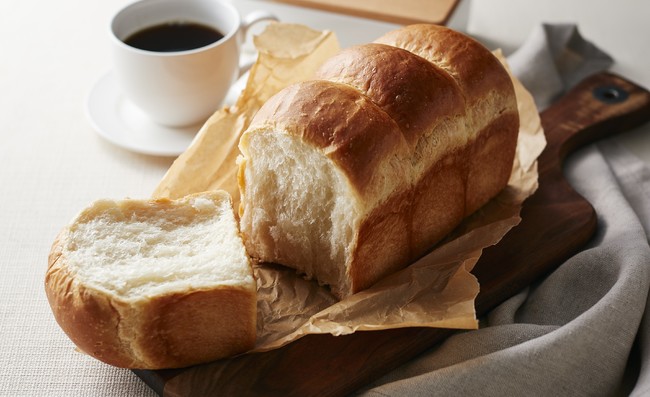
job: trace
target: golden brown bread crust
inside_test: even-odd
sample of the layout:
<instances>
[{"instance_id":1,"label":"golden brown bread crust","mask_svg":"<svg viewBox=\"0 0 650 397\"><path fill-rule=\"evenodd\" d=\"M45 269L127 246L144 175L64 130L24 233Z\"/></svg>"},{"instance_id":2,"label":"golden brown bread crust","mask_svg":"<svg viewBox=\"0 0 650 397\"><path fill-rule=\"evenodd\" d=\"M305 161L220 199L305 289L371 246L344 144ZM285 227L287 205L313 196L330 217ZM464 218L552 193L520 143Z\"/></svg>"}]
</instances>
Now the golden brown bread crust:
<instances>
[{"instance_id":1,"label":"golden brown bread crust","mask_svg":"<svg viewBox=\"0 0 650 397\"><path fill-rule=\"evenodd\" d=\"M470 155L471 161L467 163L468 168L465 216L475 212L503 189L507 185L512 169L516 147L518 128L513 131L513 126L519 126L518 112L505 112L491 120L489 125L484 128L478 133Z\"/></svg>"},{"instance_id":2,"label":"golden brown bread crust","mask_svg":"<svg viewBox=\"0 0 650 397\"><path fill-rule=\"evenodd\" d=\"M383 277L403 267L409 260L411 256L411 248L410 243L412 231L410 221L410 213L411 191L404 191L400 194L396 194L388 200L377 207L362 221L357 234L356 248L350 259L350 263L347 267L349 282L346 290L337 286L332 286L333 294L342 297L366 289Z\"/></svg>"},{"instance_id":3,"label":"golden brown bread crust","mask_svg":"<svg viewBox=\"0 0 650 397\"><path fill-rule=\"evenodd\" d=\"M482 206L506 186L512 168L519 125L514 89L508 73L492 53L475 40L447 28L431 25L412 25L387 34L375 43L349 48L327 61L317 73L318 81L300 84L272 99L272 104L263 106L248 134L264 131L287 131L321 150L335 140L337 152L346 154L333 159L355 189L371 192L360 200L367 210L356 231L354 246L344 264L334 262L331 266L345 266L348 278L346 285L333 285L333 292L341 297L363 290L387 275L411 263L429 250L467 216ZM402 178L409 183L399 185L383 200L375 200L369 205L375 191L368 185L377 181L379 159L404 155L401 151L391 150L389 142L397 142L395 128L407 144L409 153L399 159L412 166L410 175L384 175L386 179ZM359 147L351 138L368 144L378 136L381 141L373 146ZM331 87L323 101L313 87ZM246 180L241 178L242 203L246 201ZM259 257L263 261L277 262L278 257ZM243 160L240 175L247 164ZM367 135L365 140L356 134Z\"/></svg>"},{"instance_id":4,"label":"golden brown bread crust","mask_svg":"<svg viewBox=\"0 0 650 397\"><path fill-rule=\"evenodd\" d=\"M387 45L371 43L352 47L342 51L325 62L316 73L316 78L350 85L369 98L384 111L397 123L410 146L416 145L419 139L443 119L451 117L463 117L465 112L464 101L460 95L456 81L447 73L430 62L405 50Z\"/></svg>"},{"instance_id":5,"label":"golden brown bread crust","mask_svg":"<svg viewBox=\"0 0 650 397\"><path fill-rule=\"evenodd\" d=\"M411 262L417 259L428 251L439 241L459 224L465 216L466 207L465 200L468 194L467 181L467 169L468 148L453 150L431 167L427 171L413 190L413 198L411 206L411 226L412 234L410 242L411 249L409 258Z\"/></svg>"},{"instance_id":6,"label":"golden brown bread crust","mask_svg":"<svg viewBox=\"0 0 650 397\"><path fill-rule=\"evenodd\" d=\"M425 24L417 24L390 32L375 41L407 50L424 58L446 70L457 82L465 101L467 110L466 125L471 138L475 139L474 150L469 153L467 192L465 215L471 214L483 205L506 185L511 171L519 127L517 104L511 79L496 57L479 42L454 30L441 26Z\"/></svg>"},{"instance_id":7,"label":"golden brown bread crust","mask_svg":"<svg viewBox=\"0 0 650 397\"><path fill-rule=\"evenodd\" d=\"M463 93L468 105L478 103L492 96L501 100L503 104L495 104L494 108L516 107L516 100L508 93L512 83L508 75L496 57L479 42L461 33L439 25L417 24L405 28L392 31L379 38L376 42L401 48L418 55L445 70L456 80Z\"/></svg>"}]
</instances>

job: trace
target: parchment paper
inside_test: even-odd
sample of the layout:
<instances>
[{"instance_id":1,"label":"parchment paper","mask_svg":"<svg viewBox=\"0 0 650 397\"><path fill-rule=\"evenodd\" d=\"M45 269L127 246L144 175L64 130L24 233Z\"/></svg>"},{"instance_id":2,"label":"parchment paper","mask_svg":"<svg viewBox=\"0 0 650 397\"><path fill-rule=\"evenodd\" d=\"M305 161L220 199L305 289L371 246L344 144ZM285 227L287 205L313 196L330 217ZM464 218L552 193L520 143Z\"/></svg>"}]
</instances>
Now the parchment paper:
<instances>
[{"instance_id":1,"label":"parchment paper","mask_svg":"<svg viewBox=\"0 0 650 397\"><path fill-rule=\"evenodd\" d=\"M204 124L187 150L177 158L153 193L153 197L179 198L192 193L209 190L222 189L231 194L235 208L238 208L239 194L236 179L236 159L239 154L238 146L239 138L250 122L253 116L265 101L280 90L290 84L308 79L324 60L335 54L340 48L334 33L327 31L317 31L302 25L279 23L270 23L261 34L253 39L259 55L257 60L252 67L245 87L234 105L218 110Z\"/></svg>"},{"instance_id":2,"label":"parchment paper","mask_svg":"<svg viewBox=\"0 0 650 397\"><path fill-rule=\"evenodd\" d=\"M521 124L514 167L508 186L493 200L466 220L429 254L407 268L388 277L369 289L339 301L317 283L300 278L293 270L274 265L260 264L254 267L258 285L258 338L255 352L278 348L307 334L322 333L341 335L363 330L376 330L415 326L473 329L478 326L473 302L479 290L478 282L470 272L485 248L496 243L513 227L519 223L521 203L537 189L537 159L546 143L535 104L531 96L514 77ZM239 200L236 178L237 141L256 111L267 98L291 83L308 79L319 65L338 50L337 40L331 32L318 32L299 25L277 23L271 25L254 40L260 54L250 73L247 85L235 105L216 112L206 123L189 149L176 160L154 193L155 197L178 197L203 190L224 189L231 194L236 206ZM506 65L503 56L498 51L494 54Z\"/></svg>"}]
</instances>

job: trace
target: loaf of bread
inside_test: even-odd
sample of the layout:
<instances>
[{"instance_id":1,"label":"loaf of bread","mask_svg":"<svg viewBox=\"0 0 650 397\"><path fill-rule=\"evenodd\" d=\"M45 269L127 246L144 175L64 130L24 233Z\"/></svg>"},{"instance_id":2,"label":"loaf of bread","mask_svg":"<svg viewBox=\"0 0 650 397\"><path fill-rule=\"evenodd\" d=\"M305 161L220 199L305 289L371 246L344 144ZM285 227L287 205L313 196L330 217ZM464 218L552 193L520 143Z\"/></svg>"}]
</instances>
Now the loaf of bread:
<instances>
[{"instance_id":1,"label":"loaf of bread","mask_svg":"<svg viewBox=\"0 0 650 397\"><path fill-rule=\"evenodd\" d=\"M314 80L287 87L269 100L259 111L240 141L239 178L241 201L239 210L241 231L248 253L257 260L285 265L329 287L337 297L345 297L367 288L387 275L410 264L429 250L470 214L476 211L506 186L512 169L519 126L518 112L513 86L508 73L490 51L471 38L444 27L432 25L412 25L390 33L373 43L346 49L325 63Z\"/></svg>"},{"instance_id":2,"label":"loaf of bread","mask_svg":"<svg viewBox=\"0 0 650 397\"><path fill-rule=\"evenodd\" d=\"M245 351L254 346L256 333L256 286L249 258L246 254L236 221L229 195L223 191L191 195L179 200L100 200L83 210L60 234L53 245L45 280L46 293L56 320L80 350L104 362L119 367L149 369L181 367L210 361Z\"/></svg>"}]
</instances>

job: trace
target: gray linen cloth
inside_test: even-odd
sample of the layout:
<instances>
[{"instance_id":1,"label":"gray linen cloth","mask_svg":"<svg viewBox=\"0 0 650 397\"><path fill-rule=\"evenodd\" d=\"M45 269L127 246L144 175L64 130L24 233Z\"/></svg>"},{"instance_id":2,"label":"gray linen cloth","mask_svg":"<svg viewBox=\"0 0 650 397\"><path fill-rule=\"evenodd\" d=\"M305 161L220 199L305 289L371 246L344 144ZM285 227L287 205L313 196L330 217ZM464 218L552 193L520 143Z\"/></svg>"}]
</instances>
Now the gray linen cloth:
<instances>
[{"instance_id":1,"label":"gray linen cloth","mask_svg":"<svg viewBox=\"0 0 650 397\"><path fill-rule=\"evenodd\" d=\"M565 171L572 186L594 206L598 216L598 231L590 243L546 278L522 291L496 308L483 319L479 330L458 333L358 393L365 396L575 396L650 395L650 320L646 309L650 279L650 248L647 240L650 227L650 169L612 140L604 140L578 151L565 163ZM532 34L523 47L509 57L513 71L532 92L541 109L586 75L609 67L612 59L582 37L573 25L544 25Z\"/></svg>"}]
</instances>

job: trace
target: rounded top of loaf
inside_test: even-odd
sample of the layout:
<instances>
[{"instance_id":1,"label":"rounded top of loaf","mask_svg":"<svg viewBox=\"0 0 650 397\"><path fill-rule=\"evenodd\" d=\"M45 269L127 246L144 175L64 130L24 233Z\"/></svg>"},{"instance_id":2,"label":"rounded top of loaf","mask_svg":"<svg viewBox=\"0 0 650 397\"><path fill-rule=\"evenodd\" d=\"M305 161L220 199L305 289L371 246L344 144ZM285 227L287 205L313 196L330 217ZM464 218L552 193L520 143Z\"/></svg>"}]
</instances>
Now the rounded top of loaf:
<instances>
[{"instance_id":1,"label":"rounded top of loaf","mask_svg":"<svg viewBox=\"0 0 650 397\"><path fill-rule=\"evenodd\" d=\"M350 85L366 95L396 122L410 145L415 145L421 136L434 125L452 117L462 117L465 112L464 102L456 81L445 71L423 58L403 49L383 44L371 43L351 47L340 52L324 63L316 73L316 78Z\"/></svg>"},{"instance_id":2,"label":"rounded top of loaf","mask_svg":"<svg viewBox=\"0 0 650 397\"><path fill-rule=\"evenodd\" d=\"M483 45L474 39L464 34L443 26L428 24L414 24L387 33L374 42L381 43L401 48L420 56L441 67L456 79L462 90L468 104L491 95L501 98L505 101L516 106L514 99L511 79L506 71L497 58Z\"/></svg>"},{"instance_id":3,"label":"rounded top of loaf","mask_svg":"<svg viewBox=\"0 0 650 397\"><path fill-rule=\"evenodd\" d=\"M299 137L302 141L319 149L342 169L350 180L352 186L361 194L376 194L367 191L375 174L383 168L382 164L395 153L406 150L405 141L395 121L369 99L354 88L343 84L321 80L313 80L292 85L282 90L267 101L256 114L240 142L240 146L245 153L247 138L253 132L281 133ZM393 179L402 181L410 176L406 175Z\"/></svg>"}]
</instances>

